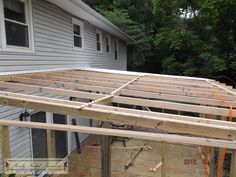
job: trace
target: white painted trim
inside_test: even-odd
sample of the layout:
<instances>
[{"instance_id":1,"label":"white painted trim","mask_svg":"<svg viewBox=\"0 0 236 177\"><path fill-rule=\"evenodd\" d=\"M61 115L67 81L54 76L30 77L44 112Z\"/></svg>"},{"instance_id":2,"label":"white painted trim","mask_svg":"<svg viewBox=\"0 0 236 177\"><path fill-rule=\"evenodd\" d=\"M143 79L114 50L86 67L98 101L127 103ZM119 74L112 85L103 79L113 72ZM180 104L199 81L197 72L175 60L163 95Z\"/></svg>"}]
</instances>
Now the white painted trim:
<instances>
[{"instance_id":1,"label":"white painted trim","mask_svg":"<svg viewBox=\"0 0 236 177\"><path fill-rule=\"evenodd\" d=\"M3 0L0 0L0 38L2 42L0 42L0 50L2 50L6 47L4 45L6 44L5 37L5 26L3 18L4 20L4 13L3 4Z\"/></svg>"},{"instance_id":2,"label":"white painted trim","mask_svg":"<svg viewBox=\"0 0 236 177\"><path fill-rule=\"evenodd\" d=\"M95 32L96 35L99 34L100 44L100 50L101 51L97 50L97 35L96 37L96 41L95 39L96 43L96 49L97 53L102 53L103 51L103 38L102 31L97 29L96 30L96 34Z\"/></svg>"},{"instance_id":3,"label":"white painted trim","mask_svg":"<svg viewBox=\"0 0 236 177\"><path fill-rule=\"evenodd\" d=\"M78 50L84 50L85 48L85 43L84 41L85 37L84 32L85 34L84 27L84 23L81 21L73 17L72 18L72 27L73 41L73 49ZM80 33L81 33L80 37L82 38L82 47L78 47L74 46L74 35L75 37L74 30L74 24L80 26Z\"/></svg>"},{"instance_id":4,"label":"white painted trim","mask_svg":"<svg viewBox=\"0 0 236 177\"><path fill-rule=\"evenodd\" d=\"M0 51L12 52L23 53L33 53L35 52L34 41L33 21L32 8L32 1L30 0L20 0L25 3L25 9L26 23L15 22L14 20L7 19L7 21L10 21L15 23L24 25L28 27L28 31L29 47L24 47L9 45L7 45L6 40L5 22L3 0L0 0L0 30L1 34L0 37L2 42L0 45Z\"/></svg>"}]
</instances>

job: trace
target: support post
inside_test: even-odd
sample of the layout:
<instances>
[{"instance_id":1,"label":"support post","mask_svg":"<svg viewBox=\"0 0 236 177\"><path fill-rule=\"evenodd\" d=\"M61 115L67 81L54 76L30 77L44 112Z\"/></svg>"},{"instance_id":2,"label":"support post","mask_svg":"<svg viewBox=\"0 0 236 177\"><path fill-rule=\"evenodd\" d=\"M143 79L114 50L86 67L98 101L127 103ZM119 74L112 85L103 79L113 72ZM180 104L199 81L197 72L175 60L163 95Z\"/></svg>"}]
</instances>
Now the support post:
<instances>
[{"instance_id":1,"label":"support post","mask_svg":"<svg viewBox=\"0 0 236 177\"><path fill-rule=\"evenodd\" d=\"M9 134L9 127L7 126L0 126L0 141L2 157L3 161L6 159L10 158L10 149ZM4 163L4 167L5 169L5 165Z\"/></svg>"},{"instance_id":2,"label":"support post","mask_svg":"<svg viewBox=\"0 0 236 177\"><path fill-rule=\"evenodd\" d=\"M1 136L1 142L2 158L3 160L9 158L10 158L10 149L9 134L9 127L7 126L2 126L0 127L1 131L0 129L1 133L0 132Z\"/></svg>"},{"instance_id":3,"label":"support post","mask_svg":"<svg viewBox=\"0 0 236 177\"><path fill-rule=\"evenodd\" d=\"M218 159L217 172L217 176L220 176L220 172L219 174L221 166L222 162L222 156L224 152L223 153L224 149L223 148L219 148L218 155Z\"/></svg>"},{"instance_id":4,"label":"support post","mask_svg":"<svg viewBox=\"0 0 236 177\"><path fill-rule=\"evenodd\" d=\"M231 159L231 164L230 173L230 177L236 177L236 150L232 150Z\"/></svg>"},{"instance_id":5,"label":"support post","mask_svg":"<svg viewBox=\"0 0 236 177\"><path fill-rule=\"evenodd\" d=\"M161 173L161 177L166 177L166 161L167 147L167 143L166 142L162 142L162 164Z\"/></svg>"},{"instance_id":6,"label":"support post","mask_svg":"<svg viewBox=\"0 0 236 177\"><path fill-rule=\"evenodd\" d=\"M48 158L56 158L56 151L55 136L55 131L53 130L47 130L47 142L48 154Z\"/></svg>"},{"instance_id":7,"label":"support post","mask_svg":"<svg viewBox=\"0 0 236 177\"><path fill-rule=\"evenodd\" d=\"M210 149L210 160L209 173L209 177L213 177L216 175L214 174L215 172L214 166L215 162L214 158L215 154L215 149L216 148L212 147Z\"/></svg>"},{"instance_id":8,"label":"support post","mask_svg":"<svg viewBox=\"0 0 236 177\"><path fill-rule=\"evenodd\" d=\"M101 177L111 177L111 140L110 142L111 138L110 136L102 136L101 139Z\"/></svg>"}]
</instances>

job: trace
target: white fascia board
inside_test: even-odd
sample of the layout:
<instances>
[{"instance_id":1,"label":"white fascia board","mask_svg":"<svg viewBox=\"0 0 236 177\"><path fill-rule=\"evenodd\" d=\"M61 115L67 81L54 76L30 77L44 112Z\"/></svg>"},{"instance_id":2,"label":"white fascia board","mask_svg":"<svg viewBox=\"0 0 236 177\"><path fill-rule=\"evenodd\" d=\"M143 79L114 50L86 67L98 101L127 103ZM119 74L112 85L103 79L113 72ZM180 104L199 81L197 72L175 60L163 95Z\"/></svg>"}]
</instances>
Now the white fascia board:
<instances>
[{"instance_id":1,"label":"white fascia board","mask_svg":"<svg viewBox=\"0 0 236 177\"><path fill-rule=\"evenodd\" d=\"M124 32L119 28L113 24L108 20L104 17L91 8L83 2L80 0L46 0L51 3L52 3L66 11L76 17L83 19L105 31L127 42L133 41L133 40L129 35Z\"/></svg>"}]
</instances>

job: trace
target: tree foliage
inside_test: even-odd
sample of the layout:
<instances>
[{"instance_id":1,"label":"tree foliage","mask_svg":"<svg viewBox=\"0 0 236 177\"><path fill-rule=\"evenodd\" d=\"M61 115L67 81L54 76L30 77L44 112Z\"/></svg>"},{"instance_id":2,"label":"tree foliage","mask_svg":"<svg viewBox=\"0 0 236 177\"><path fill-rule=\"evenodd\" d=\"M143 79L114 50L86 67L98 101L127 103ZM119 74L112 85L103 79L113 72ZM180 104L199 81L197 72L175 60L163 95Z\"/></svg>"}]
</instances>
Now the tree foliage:
<instances>
[{"instance_id":1,"label":"tree foliage","mask_svg":"<svg viewBox=\"0 0 236 177\"><path fill-rule=\"evenodd\" d=\"M135 70L158 73L205 77L213 78L223 75L236 81L236 0L102 0L83 0L89 5L101 13L136 40L129 45L128 65L130 70Z\"/></svg>"}]
</instances>

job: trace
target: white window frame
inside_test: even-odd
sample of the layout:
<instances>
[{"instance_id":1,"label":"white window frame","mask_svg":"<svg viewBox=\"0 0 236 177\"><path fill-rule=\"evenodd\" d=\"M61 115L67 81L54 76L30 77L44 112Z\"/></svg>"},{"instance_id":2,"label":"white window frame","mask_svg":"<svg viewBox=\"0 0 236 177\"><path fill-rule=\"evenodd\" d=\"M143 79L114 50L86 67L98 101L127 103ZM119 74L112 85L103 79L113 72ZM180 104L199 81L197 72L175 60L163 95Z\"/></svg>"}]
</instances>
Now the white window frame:
<instances>
[{"instance_id":1,"label":"white window frame","mask_svg":"<svg viewBox=\"0 0 236 177\"><path fill-rule=\"evenodd\" d=\"M114 46L114 52L118 51L117 52L117 60L115 57L115 61L119 61L120 60L120 56L119 52L120 54L119 49L119 40L117 39L115 39L115 43L116 43Z\"/></svg>"},{"instance_id":2,"label":"white window frame","mask_svg":"<svg viewBox=\"0 0 236 177\"><path fill-rule=\"evenodd\" d=\"M96 32L96 50L98 53L102 53L103 49L103 44L102 31L101 31L97 29ZM97 34L99 34L100 42L100 50L97 50Z\"/></svg>"},{"instance_id":3,"label":"white window frame","mask_svg":"<svg viewBox=\"0 0 236 177\"><path fill-rule=\"evenodd\" d=\"M26 24L22 23L12 20L8 19L6 20L11 21L18 24L22 24L28 26L28 33L29 43L29 47L24 47L9 45L7 45L6 40L5 22L4 11L4 5L3 0L0 0L0 38L2 42L0 42L0 51L13 52L35 52L34 41L33 21L32 14L32 1L30 0L19 0L25 3L25 8Z\"/></svg>"},{"instance_id":4,"label":"white window frame","mask_svg":"<svg viewBox=\"0 0 236 177\"><path fill-rule=\"evenodd\" d=\"M72 27L73 41L73 48L77 50L84 50L85 46L84 45L84 23L81 21L73 17L72 20ZM82 40L81 41L82 47L78 47L74 45L74 36L78 36L81 37ZM80 26L80 34L81 32L80 36L75 34L74 33L74 24Z\"/></svg>"},{"instance_id":5,"label":"white window frame","mask_svg":"<svg viewBox=\"0 0 236 177\"><path fill-rule=\"evenodd\" d=\"M111 52L111 36L107 34L106 33L105 44L106 48L105 49L105 53L110 54ZM107 52L107 44L109 47L109 52ZM108 39L108 44L107 41L107 37Z\"/></svg>"}]
</instances>

